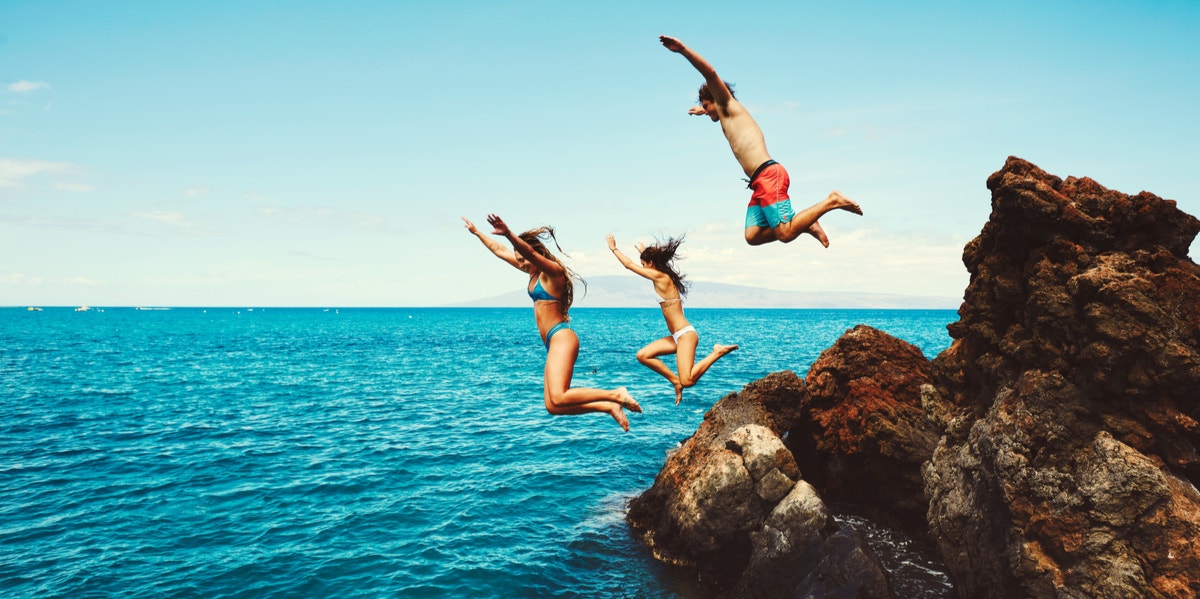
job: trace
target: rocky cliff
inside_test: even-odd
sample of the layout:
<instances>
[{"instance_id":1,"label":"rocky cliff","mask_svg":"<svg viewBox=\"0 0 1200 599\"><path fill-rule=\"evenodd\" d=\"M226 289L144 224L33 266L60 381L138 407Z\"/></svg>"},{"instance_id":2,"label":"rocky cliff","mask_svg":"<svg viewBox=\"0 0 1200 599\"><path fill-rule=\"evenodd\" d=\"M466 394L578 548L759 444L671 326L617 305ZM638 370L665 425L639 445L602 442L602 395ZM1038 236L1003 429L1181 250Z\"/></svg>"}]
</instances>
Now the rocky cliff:
<instances>
[{"instance_id":1,"label":"rocky cliff","mask_svg":"<svg viewBox=\"0 0 1200 599\"><path fill-rule=\"evenodd\" d=\"M934 360L936 394L952 405L950 424L924 471L930 528L963 596L1197 596L1200 592L1200 495L1196 489L1200 471L1200 270L1186 255L1200 222L1149 192L1131 196L1107 189L1088 178L1061 180L1024 161L1013 158L988 180L993 210L981 234L966 247L964 261L971 275L958 322L950 326L953 346Z\"/></svg>"},{"instance_id":2,"label":"rocky cliff","mask_svg":"<svg viewBox=\"0 0 1200 599\"><path fill-rule=\"evenodd\" d=\"M1200 595L1200 452L1200 270L1186 255L1200 222L1150 193L1127 196L1084 178L1060 179L1014 157L988 179L993 211L982 232L963 252L971 276L948 349L930 362L912 346L865 326L850 330L812 365L804 382L789 373L774 374L716 403L695 435L670 458L651 489L630 503L629 524L666 561L691 568L718 593L740 596L890 596L891 590L869 548L832 524L824 500L835 501L934 544L962 597L1191 597ZM834 573L831 564L856 564Z\"/></svg>"}]
</instances>

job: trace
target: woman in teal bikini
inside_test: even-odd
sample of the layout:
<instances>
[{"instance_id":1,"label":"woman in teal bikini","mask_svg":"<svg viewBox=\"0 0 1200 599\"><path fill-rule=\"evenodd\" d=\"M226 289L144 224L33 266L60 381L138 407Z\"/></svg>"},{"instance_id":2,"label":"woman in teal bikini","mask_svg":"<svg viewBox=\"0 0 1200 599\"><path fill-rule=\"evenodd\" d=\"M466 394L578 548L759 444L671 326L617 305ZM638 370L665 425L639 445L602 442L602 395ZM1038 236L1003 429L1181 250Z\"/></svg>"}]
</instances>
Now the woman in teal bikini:
<instances>
[{"instance_id":1,"label":"woman in teal bikini","mask_svg":"<svg viewBox=\"0 0 1200 599\"><path fill-rule=\"evenodd\" d=\"M463 217L467 230L479 238L490 251L505 262L530 275L526 290L533 302L536 323L547 352L544 374L544 403L548 413L556 415L572 415L593 412L608 413L625 431L630 428L623 410L642 411L640 406L623 386L614 390L571 388L570 384L579 350L579 339L568 323L568 312L573 299L572 273L541 242L545 234L557 242L552 228L544 226L515 236L499 216L492 214L486 218L493 227L492 234L505 237L513 245L511 250L479 231L471 221Z\"/></svg>"},{"instance_id":2,"label":"woman in teal bikini","mask_svg":"<svg viewBox=\"0 0 1200 599\"><path fill-rule=\"evenodd\" d=\"M676 406L680 403L683 389L694 385L707 370L720 358L737 349L737 345L714 345L711 353L697 364L695 360L699 336L684 316L682 301L687 289L682 276L674 268L673 261L682 239L668 238L665 242L647 247L642 243L635 246L639 253L640 265L622 253L617 247L614 238L610 233L607 237L608 247L625 268L653 282L657 301L662 311L670 335L653 341L638 351L636 355L639 362L666 378L674 386ZM659 357L675 353L678 374L674 373Z\"/></svg>"}]
</instances>

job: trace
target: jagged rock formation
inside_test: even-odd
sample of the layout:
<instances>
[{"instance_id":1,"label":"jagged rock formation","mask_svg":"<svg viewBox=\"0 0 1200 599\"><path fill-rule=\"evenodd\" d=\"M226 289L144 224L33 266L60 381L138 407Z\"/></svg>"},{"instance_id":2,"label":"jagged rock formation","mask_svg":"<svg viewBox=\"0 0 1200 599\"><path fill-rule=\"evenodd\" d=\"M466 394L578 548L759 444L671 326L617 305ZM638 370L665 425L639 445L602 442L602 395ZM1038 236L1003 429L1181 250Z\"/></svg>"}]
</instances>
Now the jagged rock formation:
<instances>
[{"instance_id":1,"label":"jagged rock formation","mask_svg":"<svg viewBox=\"0 0 1200 599\"><path fill-rule=\"evenodd\" d=\"M1200 222L1147 191L1131 196L1106 189L1090 179L1059 179L1018 158L989 178L993 212L982 232L963 252L971 278L957 322L949 327L954 344L930 363L910 345L865 326L850 331L814 363L804 383L790 373L776 373L717 403L695 435L670 458L651 489L631 503L629 521L661 559L691 567L716 590L737 596L889 596L889 587L875 578L877 562L852 531L831 526L822 496L935 542L961 597L1200 597L1200 387L1200 270L1186 255Z\"/></svg>"},{"instance_id":2,"label":"jagged rock formation","mask_svg":"<svg viewBox=\"0 0 1200 599\"><path fill-rule=\"evenodd\" d=\"M1195 487L1200 477L1200 270L1186 255L1200 222L1149 192L1130 196L1106 189L1088 178L1061 180L1020 159L1010 158L1003 169L989 178L993 210L989 222L963 253L971 278L958 321L949 328L955 343L933 361L937 394L953 405L947 430L925 472L930 527L962 596L1188 597L1200 594L1200 496Z\"/></svg>"}]
</instances>

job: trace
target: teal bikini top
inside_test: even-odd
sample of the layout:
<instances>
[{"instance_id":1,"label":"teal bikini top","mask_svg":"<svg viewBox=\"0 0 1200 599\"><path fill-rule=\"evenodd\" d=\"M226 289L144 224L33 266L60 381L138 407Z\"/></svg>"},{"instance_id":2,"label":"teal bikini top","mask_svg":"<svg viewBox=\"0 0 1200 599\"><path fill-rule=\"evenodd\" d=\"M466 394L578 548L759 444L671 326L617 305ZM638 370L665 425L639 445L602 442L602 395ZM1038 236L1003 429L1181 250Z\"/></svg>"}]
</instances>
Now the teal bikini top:
<instances>
[{"instance_id":1,"label":"teal bikini top","mask_svg":"<svg viewBox=\"0 0 1200 599\"><path fill-rule=\"evenodd\" d=\"M536 280L535 284L532 290L527 290L529 296L534 302L541 301L559 301L559 299L546 292L540 282L540 275Z\"/></svg>"}]
</instances>

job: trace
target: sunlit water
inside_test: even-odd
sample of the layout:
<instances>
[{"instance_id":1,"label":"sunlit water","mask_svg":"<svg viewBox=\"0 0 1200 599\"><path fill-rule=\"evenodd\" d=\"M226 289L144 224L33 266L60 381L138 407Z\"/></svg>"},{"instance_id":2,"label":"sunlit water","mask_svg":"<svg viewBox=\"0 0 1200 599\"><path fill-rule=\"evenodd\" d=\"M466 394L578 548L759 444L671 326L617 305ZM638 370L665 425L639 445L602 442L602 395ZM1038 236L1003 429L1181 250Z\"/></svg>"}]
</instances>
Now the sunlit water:
<instances>
[{"instance_id":1,"label":"sunlit water","mask_svg":"<svg viewBox=\"0 0 1200 599\"><path fill-rule=\"evenodd\" d=\"M166 311L44 309L35 311L0 309L0 591L6 597L702 597L688 578L659 564L631 537L624 518L627 500L650 487L668 452L691 434L714 401L773 371L792 370L800 374L847 329L863 322L915 344L931 358L950 344L945 326L957 318L951 311L688 310L689 319L701 334L701 354L715 343L738 343L742 348L718 362L676 408L670 384L633 360L635 350L666 331L657 309L576 309L571 312L582 343L574 385L609 388L625 385L644 407L626 434L606 415L550 417L542 406L543 349L528 309L177 309ZM893 563L919 562L898 589L923 596L949 596L943 575L916 553L903 553ZM875 537L893 555L910 551L885 535Z\"/></svg>"}]
</instances>

